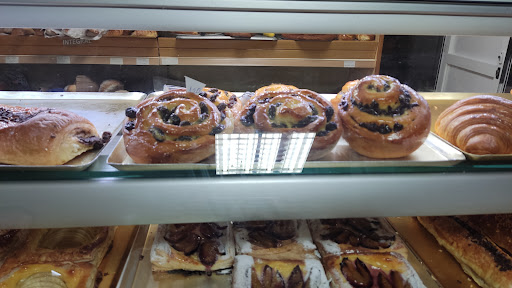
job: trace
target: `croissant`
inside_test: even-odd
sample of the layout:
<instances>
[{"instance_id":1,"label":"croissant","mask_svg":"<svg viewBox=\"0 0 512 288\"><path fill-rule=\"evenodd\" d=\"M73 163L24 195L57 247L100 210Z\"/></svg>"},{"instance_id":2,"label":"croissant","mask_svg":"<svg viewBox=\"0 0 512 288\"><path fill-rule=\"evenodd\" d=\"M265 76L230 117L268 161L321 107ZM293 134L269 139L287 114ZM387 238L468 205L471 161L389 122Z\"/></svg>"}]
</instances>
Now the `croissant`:
<instances>
[{"instance_id":1,"label":"croissant","mask_svg":"<svg viewBox=\"0 0 512 288\"><path fill-rule=\"evenodd\" d=\"M202 161L215 153L215 134L233 132L233 121L235 114L229 109L227 104L222 103L217 106L207 98L193 93L188 92L184 89L175 89L167 92L159 96L147 99L136 106L126 109L126 119L123 131L123 137L126 150L135 163L192 163Z\"/></svg>"},{"instance_id":2,"label":"croissant","mask_svg":"<svg viewBox=\"0 0 512 288\"><path fill-rule=\"evenodd\" d=\"M71 112L56 109L38 108L27 108L15 106L0 105L0 151L0 163L19 165L60 165L93 148L99 148L103 146L102 140L93 124L85 118Z\"/></svg>"},{"instance_id":3,"label":"croissant","mask_svg":"<svg viewBox=\"0 0 512 288\"><path fill-rule=\"evenodd\" d=\"M260 88L252 98L247 102L235 121L235 131L243 133L253 133L257 131L280 133L288 133L292 132L307 133L311 132L316 133L315 139L312 146L307 160L313 160L321 158L332 150L336 145L341 136L341 123L338 115L329 102L320 95L315 92L304 89L298 89L294 90L285 85L280 88L274 84L269 87ZM270 91L261 93L259 91Z\"/></svg>"},{"instance_id":4,"label":"croissant","mask_svg":"<svg viewBox=\"0 0 512 288\"><path fill-rule=\"evenodd\" d=\"M512 154L512 101L496 96L480 95L458 101L441 113L435 124L435 132L440 136L461 149L466 152L480 155L487 154Z\"/></svg>"},{"instance_id":5,"label":"croissant","mask_svg":"<svg viewBox=\"0 0 512 288\"><path fill-rule=\"evenodd\" d=\"M431 116L428 104L418 93L409 87L400 83L397 79L382 75L371 75L363 78L352 88L345 93L340 92L341 100L338 106L343 125L343 137L354 150L364 156L375 158L397 158L409 155L421 146L429 134Z\"/></svg>"}]
</instances>

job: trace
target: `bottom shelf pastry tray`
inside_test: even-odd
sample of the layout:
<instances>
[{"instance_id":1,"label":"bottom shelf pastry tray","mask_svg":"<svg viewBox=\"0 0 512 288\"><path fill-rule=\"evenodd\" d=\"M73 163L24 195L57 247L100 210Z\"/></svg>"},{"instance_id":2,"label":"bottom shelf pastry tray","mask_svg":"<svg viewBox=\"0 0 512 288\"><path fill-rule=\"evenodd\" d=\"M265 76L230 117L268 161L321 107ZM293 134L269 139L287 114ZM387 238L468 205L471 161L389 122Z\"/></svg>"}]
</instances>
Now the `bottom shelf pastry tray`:
<instances>
[{"instance_id":1,"label":"bottom shelf pastry tray","mask_svg":"<svg viewBox=\"0 0 512 288\"><path fill-rule=\"evenodd\" d=\"M401 237L416 254L422 259L422 263L433 273L432 276L444 287L480 287L467 275L466 275L459 264L452 255L439 245L435 238L417 221L415 217L396 217L394 218L388 218L388 220Z\"/></svg>"},{"instance_id":2,"label":"bottom shelf pastry tray","mask_svg":"<svg viewBox=\"0 0 512 288\"><path fill-rule=\"evenodd\" d=\"M174 272L152 272L150 258L150 252L157 231L158 225L151 225L147 226L141 226L134 240L123 271L116 288L125 288L130 287L135 288L178 287L225 287L227 288L232 287L232 270L228 269L214 272L212 276L208 276L202 272L182 272L178 271ZM416 271L426 287L432 287L437 288L441 287L428 270L412 251L409 251L407 260ZM456 286L445 286L448 287L458 287Z\"/></svg>"}]
</instances>

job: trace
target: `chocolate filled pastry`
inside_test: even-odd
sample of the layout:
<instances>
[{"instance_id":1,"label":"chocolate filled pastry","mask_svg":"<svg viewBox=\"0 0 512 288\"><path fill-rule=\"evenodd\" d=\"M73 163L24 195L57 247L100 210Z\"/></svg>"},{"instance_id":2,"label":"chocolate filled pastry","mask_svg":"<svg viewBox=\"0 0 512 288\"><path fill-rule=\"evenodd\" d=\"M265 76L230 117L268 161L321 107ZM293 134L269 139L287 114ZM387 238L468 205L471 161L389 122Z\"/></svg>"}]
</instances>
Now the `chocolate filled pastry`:
<instances>
[{"instance_id":1,"label":"chocolate filled pastry","mask_svg":"<svg viewBox=\"0 0 512 288\"><path fill-rule=\"evenodd\" d=\"M19 165L61 165L71 160L77 156L89 150L102 148L105 142L100 138L96 129L92 123L83 117L68 111L44 108L28 108L5 105L0 105L0 151L0 163Z\"/></svg>"},{"instance_id":2,"label":"chocolate filled pastry","mask_svg":"<svg viewBox=\"0 0 512 288\"><path fill-rule=\"evenodd\" d=\"M126 119L123 131L124 144L127 152L135 163L195 163L212 156L215 152L215 134L232 132L234 128L232 114L228 112L226 104L217 106L207 98L193 93L188 92L184 89L176 89L163 93L162 95L147 99L136 106L126 109Z\"/></svg>"},{"instance_id":3,"label":"chocolate filled pastry","mask_svg":"<svg viewBox=\"0 0 512 288\"><path fill-rule=\"evenodd\" d=\"M338 35L336 34L281 34L281 35L284 39L297 40L322 41L332 41L338 39Z\"/></svg>"},{"instance_id":4,"label":"chocolate filled pastry","mask_svg":"<svg viewBox=\"0 0 512 288\"><path fill-rule=\"evenodd\" d=\"M428 136L430 128L430 110L427 102L415 91L392 77L380 75L371 75L363 78L349 91L341 95L341 100L338 106L343 125L343 137L348 143L352 149L362 155L373 158L397 158L409 155L421 146Z\"/></svg>"},{"instance_id":5,"label":"chocolate filled pastry","mask_svg":"<svg viewBox=\"0 0 512 288\"><path fill-rule=\"evenodd\" d=\"M176 224L159 225L154 240L151 250L150 255L153 271L168 271L175 270L198 271L206 271L209 276L212 271L228 268L232 266L235 254L231 225L227 223Z\"/></svg>"},{"instance_id":6,"label":"chocolate filled pastry","mask_svg":"<svg viewBox=\"0 0 512 288\"><path fill-rule=\"evenodd\" d=\"M349 288L353 287L362 288L386 287L401 288L424 288L424 285L414 269L411 266L401 255L393 253L369 253L367 254L351 254L339 256L330 256L322 259L323 264L328 277L331 279L330 285L334 288Z\"/></svg>"},{"instance_id":7,"label":"chocolate filled pastry","mask_svg":"<svg viewBox=\"0 0 512 288\"><path fill-rule=\"evenodd\" d=\"M440 136L452 144L469 153L484 155L485 154L512 154L512 101L496 96L480 95L458 101L440 114L435 124L435 132Z\"/></svg>"},{"instance_id":8,"label":"chocolate filled pastry","mask_svg":"<svg viewBox=\"0 0 512 288\"><path fill-rule=\"evenodd\" d=\"M67 263L76 263L87 262L97 267L100 263L107 252L112 243L115 231L115 227L85 227L83 228L72 228L44 229L30 230L26 243L4 262L7 265L14 262L14 265L21 264Z\"/></svg>"},{"instance_id":9,"label":"chocolate filled pastry","mask_svg":"<svg viewBox=\"0 0 512 288\"><path fill-rule=\"evenodd\" d=\"M305 220L289 220L287 221L273 221L251 222L239 222L234 224L234 230L236 249L236 254L243 254L270 260L302 260L308 258L320 258L313 242Z\"/></svg>"},{"instance_id":10,"label":"chocolate filled pastry","mask_svg":"<svg viewBox=\"0 0 512 288\"><path fill-rule=\"evenodd\" d=\"M239 288L262 287L275 287L290 288L294 287L313 288L325 288L329 287L329 282L326 277L324 270L320 261L316 259L294 260L272 260L262 259L245 255L236 255L233 273L233 287Z\"/></svg>"},{"instance_id":11,"label":"chocolate filled pastry","mask_svg":"<svg viewBox=\"0 0 512 288\"><path fill-rule=\"evenodd\" d=\"M512 283L512 256L509 250L503 247L510 247L510 243L503 246L506 235L510 238L510 225L511 227L510 217L505 221L509 223L498 224L490 222L485 225L485 218L481 221L467 217L450 216L446 217L418 217L418 221L423 225L448 252L452 254L462 267L465 273L472 277L474 281L482 287L511 287ZM507 229L501 232L496 230L498 227ZM491 232L491 238L484 232ZM492 240L497 236L498 241ZM495 229L488 229L491 227Z\"/></svg>"},{"instance_id":12,"label":"chocolate filled pastry","mask_svg":"<svg viewBox=\"0 0 512 288\"><path fill-rule=\"evenodd\" d=\"M277 92L267 92L259 94L260 88L256 93L245 105L235 122L235 131L242 133L268 132L277 133L315 133L316 135L307 159L312 160L318 159L329 153L336 145L341 136L341 122L338 114L329 102L319 94L310 90L302 89L291 90L287 87L282 88L278 87L272 87ZM271 89L265 87L262 89Z\"/></svg>"},{"instance_id":13,"label":"chocolate filled pastry","mask_svg":"<svg viewBox=\"0 0 512 288\"><path fill-rule=\"evenodd\" d=\"M309 220L309 225L314 241L318 248L323 258L332 255L340 255L356 253L384 253L395 252L407 257L407 249L401 240L397 237L392 229L385 220L376 218L346 218L342 219L333 219Z\"/></svg>"},{"instance_id":14,"label":"chocolate filled pastry","mask_svg":"<svg viewBox=\"0 0 512 288\"><path fill-rule=\"evenodd\" d=\"M97 268L93 265L89 263L46 263L44 264L24 264L16 266L2 266L0 269L0 288L33 288L40 287L63 288L91 288L95 287L97 275Z\"/></svg>"}]
</instances>

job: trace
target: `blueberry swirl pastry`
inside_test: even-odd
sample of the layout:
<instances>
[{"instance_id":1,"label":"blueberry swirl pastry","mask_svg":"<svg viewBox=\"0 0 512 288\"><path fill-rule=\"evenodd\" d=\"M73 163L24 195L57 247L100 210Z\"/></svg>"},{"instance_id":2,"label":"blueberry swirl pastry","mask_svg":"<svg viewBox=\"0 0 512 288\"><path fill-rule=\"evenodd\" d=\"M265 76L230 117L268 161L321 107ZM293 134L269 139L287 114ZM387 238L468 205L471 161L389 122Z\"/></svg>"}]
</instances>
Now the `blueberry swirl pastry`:
<instances>
[{"instance_id":1,"label":"blueberry swirl pastry","mask_svg":"<svg viewBox=\"0 0 512 288\"><path fill-rule=\"evenodd\" d=\"M126 119L123 131L124 144L127 152L135 163L196 163L209 157L215 153L215 134L224 133L231 133L233 129L233 113L225 102L220 102L217 106L207 98L193 93L188 92L184 89L176 89L146 100L134 107L126 109Z\"/></svg>"},{"instance_id":2,"label":"blueberry swirl pastry","mask_svg":"<svg viewBox=\"0 0 512 288\"><path fill-rule=\"evenodd\" d=\"M415 91L392 77L380 75L373 75L362 78L355 86L341 96L341 100L338 106L343 124L343 137L355 151L364 156L375 158L397 158L409 155L421 146L429 134L431 117L429 107L426 101Z\"/></svg>"},{"instance_id":3,"label":"blueberry swirl pastry","mask_svg":"<svg viewBox=\"0 0 512 288\"><path fill-rule=\"evenodd\" d=\"M241 133L270 132L275 133L289 133L293 132L304 133L316 133L315 139L307 160L313 160L321 158L330 152L336 145L341 136L341 123L339 117L331 103L315 92L306 89L288 90L288 88L279 89L279 87L274 87L275 92L267 92L260 94L255 94L245 105L235 123L235 130Z\"/></svg>"},{"instance_id":4,"label":"blueberry swirl pastry","mask_svg":"<svg viewBox=\"0 0 512 288\"><path fill-rule=\"evenodd\" d=\"M331 278L331 287L342 288L349 288L353 287L362 288L423 288L425 287L415 270L412 267L401 255L392 253L369 253L367 254L352 254L340 256L330 256L322 259L323 264L328 277Z\"/></svg>"}]
</instances>

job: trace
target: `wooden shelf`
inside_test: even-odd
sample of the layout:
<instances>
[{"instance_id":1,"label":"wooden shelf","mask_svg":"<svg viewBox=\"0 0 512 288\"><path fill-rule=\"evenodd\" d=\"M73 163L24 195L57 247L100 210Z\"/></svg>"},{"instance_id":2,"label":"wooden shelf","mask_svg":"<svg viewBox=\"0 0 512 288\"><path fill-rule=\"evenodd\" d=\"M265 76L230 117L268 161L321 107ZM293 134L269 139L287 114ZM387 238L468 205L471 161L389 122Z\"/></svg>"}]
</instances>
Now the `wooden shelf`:
<instances>
[{"instance_id":1,"label":"wooden shelf","mask_svg":"<svg viewBox=\"0 0 512 288\"><path fill-rule=\"evenodd\" d=\"M275 66L369 68L378 73L383 40L383 36L379 36L375 41L304 41L282 40L273 41L245 40L215 40L193 39L159 38L104 38L94 41L60 38L46 38L39 36L0 36L0 63L15 64L88 64L119 65L194 65L217 66Z\"/></svg>"}]
</instances>

